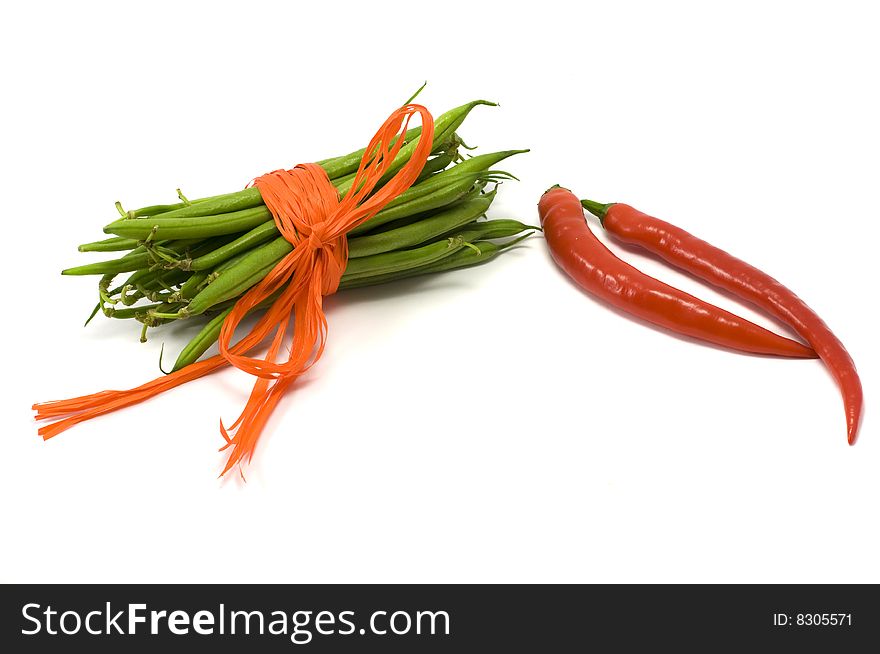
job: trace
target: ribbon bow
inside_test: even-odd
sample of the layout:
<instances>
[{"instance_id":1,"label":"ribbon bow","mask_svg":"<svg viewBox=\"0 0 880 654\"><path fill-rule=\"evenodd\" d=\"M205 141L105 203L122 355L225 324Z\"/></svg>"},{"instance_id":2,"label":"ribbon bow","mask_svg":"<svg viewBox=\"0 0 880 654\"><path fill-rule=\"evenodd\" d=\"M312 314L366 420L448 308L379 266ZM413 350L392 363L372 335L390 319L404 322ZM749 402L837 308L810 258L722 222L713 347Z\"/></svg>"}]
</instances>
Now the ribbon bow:
<instances>
[{"instance_id":1,"label":"ribbon bow","mask_svg":"<svg viewBox=\"0 0 880 654\"><path fill-rule=\"evenodd\" d=\"M426 107L409 103L392 113L370 141L348 192L341 199L323 168L316 164L301 164L292 169L272 171L254 180L283 237L295 247L267 275L241 297L223 323L219 338L219 354L127 391L107 391L68 400L35 405L37 419L60 418L38 430L45 440L84 420L134 404L230 364L258 378L239 418L228 429L221 423L221 433L227 442L222 449L232 448L222 475L252 454L262 429L286 389L319 359L326 345L327 321L323 311L323 296L336 292L348 260L347 232L370 219L417 180L433 148L434 122ZM404 136L414 114L421 114L422 132L407 162L376 192L372 193L380 181L397 167L395 160L404 144ZM247 335L233 344L234 331L243 318L252 310L278 292L278 296ZM275 331L265 359L246 355ZM293 336L286 362L277 359L289 330Z\"/></svg>"}]
</instances>

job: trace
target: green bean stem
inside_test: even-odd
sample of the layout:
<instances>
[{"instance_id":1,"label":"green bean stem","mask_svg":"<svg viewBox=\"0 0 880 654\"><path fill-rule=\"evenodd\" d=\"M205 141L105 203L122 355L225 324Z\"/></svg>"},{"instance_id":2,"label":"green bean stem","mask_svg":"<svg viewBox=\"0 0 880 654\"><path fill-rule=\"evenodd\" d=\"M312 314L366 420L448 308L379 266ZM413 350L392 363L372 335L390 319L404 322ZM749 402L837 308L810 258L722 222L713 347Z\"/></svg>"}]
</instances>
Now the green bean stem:
<instances>
[{"instance_id":1,"label":"green bean stem","mask_svg":"<svg viewBox=\"0 0 880 654\"><path fill-rule=\"evenodd\" d=\"M272 218L271 214L265 206L206 216L177 218L167 217L171 214L163 214L156 218L132 220L124 219L116 221L104 227L104 232L126 237L144 239L155 230L158 237L167 239L192 238L204 238L213 236L234 234L247 231Z\"/></svg>"}]
</instances>

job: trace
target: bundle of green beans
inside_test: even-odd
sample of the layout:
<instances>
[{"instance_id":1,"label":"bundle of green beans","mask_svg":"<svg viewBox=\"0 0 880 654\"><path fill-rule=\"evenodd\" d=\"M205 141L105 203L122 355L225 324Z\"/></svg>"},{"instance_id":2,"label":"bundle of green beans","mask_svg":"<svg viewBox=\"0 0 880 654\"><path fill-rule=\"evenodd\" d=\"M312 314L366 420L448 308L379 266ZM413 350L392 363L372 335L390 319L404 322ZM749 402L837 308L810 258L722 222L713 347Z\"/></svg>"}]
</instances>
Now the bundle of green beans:
<instances>
[{"instance_id":1,"label":"bundle of green beans","mask_svg":"<svg viewBox=\"0 0 880 654\"><path fill-rule=\"evenodd\" d=\"M180 203L150 206L127 212L117 203L121 218L103 228L110 238L78 246L81 252L126 252L122 257L63 270L65 275L99 275L99 301L88 321L100 312L113 319L133 319L141 324L141 341L145 341L148 328L183 319L203 319L203 327L177 357L174 371L198 360L217 340L222 322L237 300L269 272L294 247L280 235L257 188L190 201L179 190ZM515 220L484 220L501 181L515 177L495 168L502 160L527 150L508 150L464 158L459 150L466 147L456 132L474 107L493 104L479 99L448 111L436 119L432 153L416 183L349 235L349 259L339 289L355 288L465 267L491 260L536 229ZM348 191L365 150L319 162L341 195ZM383 181L387 180L409 160L421 131L417 126L404 134L404 144ZM114 285L115 278L127 272L127 279Z\"/></svg>"}]
</instances>

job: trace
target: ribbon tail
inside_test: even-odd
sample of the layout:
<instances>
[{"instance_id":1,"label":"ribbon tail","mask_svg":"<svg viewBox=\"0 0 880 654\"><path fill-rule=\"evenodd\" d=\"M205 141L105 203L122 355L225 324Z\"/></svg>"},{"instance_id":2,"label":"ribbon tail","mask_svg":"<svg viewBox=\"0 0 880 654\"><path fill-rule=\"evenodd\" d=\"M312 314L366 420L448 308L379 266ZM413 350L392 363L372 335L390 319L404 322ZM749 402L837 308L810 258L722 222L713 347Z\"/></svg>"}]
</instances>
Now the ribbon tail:
<instances>
[{"instance_id":1,"label":"ribbon tail","mask_svg":"<svg viewBox=\"0 0 880 654\"><path fill-rule=\"evenodd\" d=\"M227 364L227 360L218 355L190 365L180 370L158 378L132 389L120 391L105 391L72 399L34 404L32 408L37 412L35 420L57 420L53 423L41 426L38 430L38 434L47 440L83 421L129 406L139 403L156 395L213 372Z\"/></svg>"}]
</instances>

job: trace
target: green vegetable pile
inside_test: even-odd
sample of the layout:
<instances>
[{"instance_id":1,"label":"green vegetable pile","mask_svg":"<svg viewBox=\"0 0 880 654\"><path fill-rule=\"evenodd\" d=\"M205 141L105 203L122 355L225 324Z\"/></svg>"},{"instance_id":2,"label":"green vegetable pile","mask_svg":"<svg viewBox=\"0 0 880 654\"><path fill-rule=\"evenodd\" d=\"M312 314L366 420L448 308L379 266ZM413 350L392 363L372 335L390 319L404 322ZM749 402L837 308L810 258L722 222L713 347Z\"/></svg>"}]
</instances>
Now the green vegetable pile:
<instances>
[{"instance_id":1,"label":"green vegetable pile","mask_svg":"<svg viewBox=\"0 0 880 654\"><path fill-rule=\"evenodd\" d=\"M147 329L179 320L202 320L203 327L179 355L172 370L178 370L198 360L217 340L222 323L237 300L268 273L294 247L281 236L256 187L240 191L191 201L178 191L180 203L150 206L127 212L117 203L121 218L103 228L113 237L79 246L81 252L128 252L121 257L66 269L64 275L101 275L98 284L99 301L88 321L100 312L112 319L132 319L141 324L141 340L145 342ZM456 132L474 107L493 104L479 99L451 110L437 118L432 153L417 182L376 215L349 233L349 260L339 288L350 289L459 268L490 261L537 229L513 220L488 220L484 218L496 195L500 181L517 178L494 167L502 161L525 150L511 150L466 157L460 151L467 148ZM348 191L365 150L319 162L341 195ZM405 142L384 181L388 179L410 158L421 129L417 127L404 134ZM120 274L128 274L122 282L115 281Z\"/></svg>"}]
</instances>

